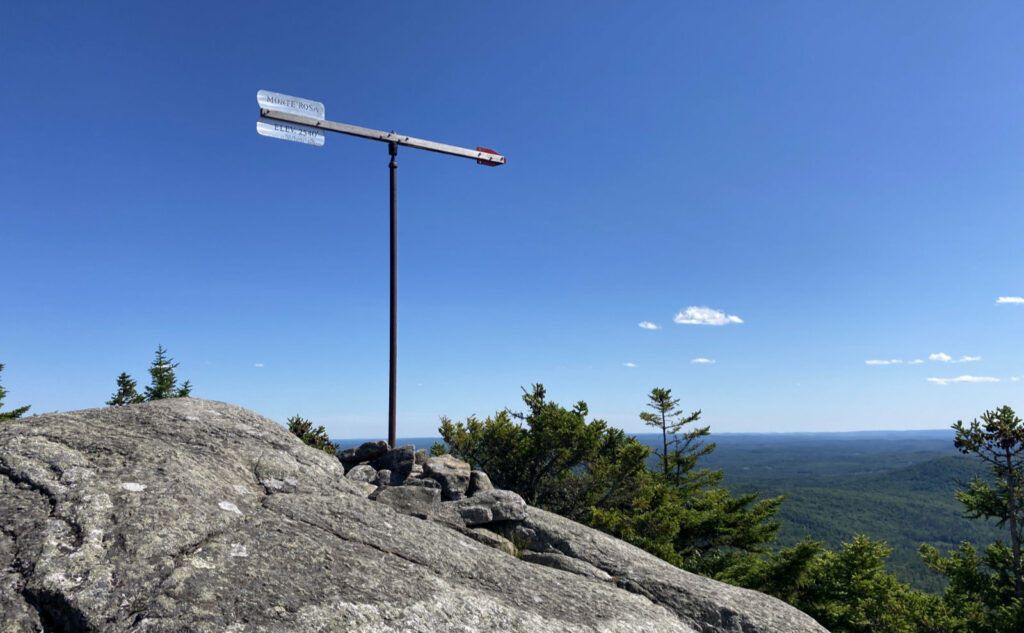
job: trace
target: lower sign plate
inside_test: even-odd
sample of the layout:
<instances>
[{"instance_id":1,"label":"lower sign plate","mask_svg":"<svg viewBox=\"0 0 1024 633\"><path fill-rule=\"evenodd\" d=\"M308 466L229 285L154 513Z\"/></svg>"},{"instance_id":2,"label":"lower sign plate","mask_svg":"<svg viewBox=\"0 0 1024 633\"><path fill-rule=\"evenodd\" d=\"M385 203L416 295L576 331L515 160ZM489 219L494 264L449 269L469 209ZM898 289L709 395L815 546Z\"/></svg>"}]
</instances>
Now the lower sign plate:
<instances>
[{"instance_id":1,"label":"lower sign plate","mask_svg":"<svg viewBox=\"0 0 1024 633\"><path fill-rule=\"evenodd\" d=\"M261 117L257 122L257 131L260 135L318 146L323 146L325 142L325 134L323 130L303 125Z\"/></svg>"}]
</instances>

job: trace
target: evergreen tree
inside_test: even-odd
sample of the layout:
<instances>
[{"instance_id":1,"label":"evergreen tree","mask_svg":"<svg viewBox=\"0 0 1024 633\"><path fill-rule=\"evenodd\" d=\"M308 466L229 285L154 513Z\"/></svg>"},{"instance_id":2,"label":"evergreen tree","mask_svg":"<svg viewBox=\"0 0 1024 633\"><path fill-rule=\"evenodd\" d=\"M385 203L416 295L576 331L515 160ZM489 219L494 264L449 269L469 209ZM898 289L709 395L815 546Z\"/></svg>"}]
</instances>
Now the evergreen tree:
<instances>
[{"instance_id":1,"label":"evergreen tree","mask_svg":"<svg viewBox=\"0 0 1024 633\"><path fill-rule=\"evenodd\" d=\"M166 350L159 344L155 358L149 369L151 377L151 384L145 388L144 400L149 401L175 397L188 397L191 391L191 383L187 379L179 388L174 370L178 367L178 363L173 363L171 359L166 356Z\"/></svg>"},{"instance_id":2,"label":"evergreen tree","mask_svg":"<svg viewBox=\"0 0 1024 633\"><path fill-rule=\"evenodd\" d=\"M30 404L10 411L4 412L0 411L0 421L6 421L19 418L30 409ZM0 384L0 407L3 407L3 400L6 396L8 392ZM4 365L0 362L0 372L4 370Z\"/></svg>"},{"instance_id":3,"label":"evergreen tree","mask_svg":"<svg viewBox=\"0 0 1024 633\"><path fill-rule=\"evenodd\" d=\"M143 396L137 393L136 389L137 383L126 372L122 372L117 379L117 390L106 403L108 406L123 406L143 402L144 400Z\"/></svg>"},{"instance_id":4,"label":"evergreen tree","mask_svg":"<svg viewBox=\"0 0 1024 633\"><path fill-rule=\"evenodd\" d=\"M312 426L312 422L296 414L288 419L288 430L308 445L332 454L336 453L336 447L330 440L326 431L322 425L313 430Z\"/></svg>"},{"instance_id":5,"label":"evergreen tree","mask_svg":"<svg viewBox=\"0 0 1024 633\"><path fill-rule=\"evenodd\" d=\"M968 425L959 420L953 427L956 432L955 446L961 453L977 455L990 466L995 479L989 482L976 477L966 490L957 491L957 499L966 506L968 518L995 518L999 528L1008 528L1012 561L1013 595L1019 601L1024 600L1024 570L1021 551L1024 538L1024 424L1009 406L1003 406L994 411L987 411Z\"/></svg>"},{"instance_id":6,"label":"evergreen tree","mask_svg":"<svg viewBox=\"0 0 1024 633\"><path fill-rule=\"evenodd\" d=\"M650 450L620 430L608 427L604 420L586 420L589 408L581 400L570 410L547 400L544 386L536 383L528 393L524 388L523 400L529 410L519 413L501 411L483 421L472 416L462 424L443 418L439 431L451 454L486 472L496 487L516 491L531 505L538 506L579 521L586 521L593 507L610 507L635 494L638 478L646 473L645 461ZM434 445L434 453L445 451L444 445Z\"/></svg>"},{"instance_id":7,"label":"evergreen tree","mask_svg":"<svg viewBox=\"0 0 1024 633\"><path fill-rule=\"evenodd\" d=\"M662 436L662 451L655 451L661 461L662 475L678 487L688 487L697 490L707 483L707 471L692 472L699 458L712 452L715 448L715 444L704 444L701 439L710 434L710 427L701 427L679 434L685 426L698 420L701 414L700 409L683 418L683 411L678 408L679 399L671 397L671 389L653 388L648 396L649 400L648 406L655 412L644 411L639 414L641 419L648 425L660 429Z\"/></svg>"}]
</instances>

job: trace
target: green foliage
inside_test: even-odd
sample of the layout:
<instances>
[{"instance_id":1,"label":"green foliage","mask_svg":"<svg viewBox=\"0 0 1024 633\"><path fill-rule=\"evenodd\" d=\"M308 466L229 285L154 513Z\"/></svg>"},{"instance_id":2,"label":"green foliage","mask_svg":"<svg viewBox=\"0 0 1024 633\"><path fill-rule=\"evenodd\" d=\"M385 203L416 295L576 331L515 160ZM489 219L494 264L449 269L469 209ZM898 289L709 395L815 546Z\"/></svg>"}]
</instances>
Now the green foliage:
<instances>
[{"instance_id":1,"label":"green foliage","mask_svg":"<svg viewBox=\"0 0 1024 633\"><path fill-rule=\"evenodd\" d=\"M137 393L136 388L137 383L126 372L122 372L117 379L117 390L106 403L109 406L122 406L139 403L144 401L143 395Z\"/></svg>"},{"instance_id":2,"label":"green foliage","mask_svg":"<svg viewBox=\"0 0 1024 633\"><path fill-rule=\"evenodd\" d=\"M523 413L501 411L483 421L473 417L457 424L443 417L439 431L452 454L487 472L496 487L516 491L531 505L542 507L576 520L587 521L593 507L612 507L628 498L646 472L645 462L650 450L618 429L609 428L603 420L586 421L587 405L581 401L570 410L547 400L543 385L537 384L522 396L528 410Z\"/></svg>"},{"instance_id":3,"label":"green foliage","mask_svg":"<svg viewBox=\"0 0 1024 633\"><path fill-rule=\"evenodd\" d=\"M6 421L19 418L30 409L30 405L28 405L5 412L0 411L0 421ZM3 407L3 400L6 396L8 392L0 384L0 407ZM4 365L0 362L0 372L4 370Z\"/></svg>"},{"instance_id":4,"label":"green foliage","mask_svg":"<svg viewBox=\"0 0 1024 633\"><path fill-rule=\"evenodd\" d=\"M798 588L789 595L789 601L834 633L953 633L961 623L938 597L912 590L883 569L890 550L884 542L873 541L862 535L856 537L839 551L825 551L810 559Z\"/></svg>"},{"instance_id":5,"label":"green foliage","mask_svg":"<svg viewBox=\"0 0 1024 633\"><path fill-rule=\"evenodd\" d=\"M675 549L684 559L684 567L691 571L714 577L727 571L734 565L739 564L747 554L767 552L770 544L774 542L780 526L774 517L785 498L781 497L757 501L758 493L735 496L726 488L714 487L684 496L685 513L678 533L675 538Z\"/></svg>"},{"instance_id":6,"label":"green foliage","mask_svg":"<svg viewBox=\"0 0 1024 633\"><path fill-rule=\"evenodd\" d=\"M178 363L173 363L171 358L165 356L166 350L159 344L155 357L149 369L151 377L151 384L145 387L145 400L150 401L175 397L188 397L191 391L191 383L187 379L179 388L174 370L178 367Z\"/></svg>"},{"instance_id":7,"label":"green foliage","mask_svg":"<svg viewBox=\"0 0 1024 633\"><path fill-rule=\"evenodd\" d=\"M679 491L665 482L648 476L627 501L616 508L594 508L589 521L590 525L639 547L677 566L684 566L684 557L676 551L676 539L684 520L686 510L680 498Z\"/></svg>"},{"instance_id":8,"label":"green foliage","mask_svg":"<svg viewBox=\"0 0 1024 633\"><path fill-rule=\"evenodd\" d=\"M956 551L950 551L944 559L936 548L923 544L919 553L928 567L949 578L949 582L943 595L944 602L963 619L966 631L982 633L1018 632L1024 629L1024 610L1021 602L1013 596L1012 555L1009 549L1001 543L991 544L980 557L973 544L964 541Z\"/></svg>"},{"instance_id":9,"label":"green foliage","mask_svg":"<svg viewBox=\"0 0 1024 633\"><path fill-rule=\"evenodd\" d=\"M1024 565L1022 561L1022 543L1024 539L1024 424L1009 406L1003 406L994 411L986 411L968 425L959 420L953 427L956 432L955 447L965 454L974 454L988 464L994 477L993 482L975 478L966 490L957 491L957 498L965 507L968 518L995 518L999 528L1007 528L1010 539L1011 566L1015 599L1024 602Z\"/></svg>"},{"instance_id":10,"label":"green foliage","mask_svg":"<svg viewBox=\"0 0 1024 633\"><path fill-rule=\"evenodd\" d=\"M715 576L718 580L770 594L791 603L795 602L803 593L810 582L810 565L823 552L822 543L806 538L791 548L783 548L765 555L746 554L732 565Z\"/></svg>"},{"instance_id":11,"label":"green foliage","mask_svg":"<svg viewBox=\"0 0 1024 633\"><path fill-rule=\"evenodd\" d=\"M667 454L668 474L647 470L648 448L600 420L586 421L587 405L580 401L571 410L546 400L542 385L534 385L532 392L523 392L528 411L519 415L505 410L483 421L473 417L456 424L443 417L440 432L451 453L487 472L495 486L516 491L527 501L602 530L634 544L674 564L709 575L727 568L746 553L765 551L779 528L772 518L783 498L758 502L756 493L735 497L718 485L723 475L718 471L696 471L697 458L710 452L714 445L697 446L691 442L708 434L706 429L697 430L689 440L663 444L674 447ZM655 389L651 398L668 421L678 419L669 390ZM665 432L675 434L683 424L695 420L699 412L677 423L666 423ZM437 444L433 452L445 449Z\"/></svg>"},{"instance_id":12,"label":"green foliage","mask_svg":"<svg viewBox=\"0 0 1024 633\"><path fill-rule=\"evenodd\" d=\"M322 425L314 429L311 421L303 418L297 414L287 419L289 431L302 440L305 444L332 454L336 453L336 447L330 440L325 429Z\"/></svg>"}]
</instances>

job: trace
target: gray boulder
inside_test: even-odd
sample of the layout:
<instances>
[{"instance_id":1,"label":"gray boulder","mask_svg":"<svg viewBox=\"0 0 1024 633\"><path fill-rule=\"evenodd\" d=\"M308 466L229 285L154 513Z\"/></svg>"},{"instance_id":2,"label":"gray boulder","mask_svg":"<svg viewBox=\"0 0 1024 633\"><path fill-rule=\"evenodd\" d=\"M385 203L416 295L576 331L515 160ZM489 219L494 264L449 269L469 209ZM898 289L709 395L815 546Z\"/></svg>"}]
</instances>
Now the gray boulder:
<instances>
[{"instance_id":1,"label":"gray boulder","mask_svg":"<svg viewBox=\"0 0 1024 633\"><path fill-rule=\"evenodd\" d=\"M436 480L429 478L415 476L411 476L403 482L403 487L409 486L433 488L439 491L441 490L441 485Z\"/></svg>"},{"instance_id":2,"label":"gray boulder","mask_svg":"<svg viewBox=\"0 0 1024 633\"><path fill-rule=\"evenodd\" d=\"M467 526L474 526L486 524L498 521L521 521L527 517L527 505L521 496L512 491L492 489L478 494L472 497L450 502L443 504L456 510L462 518Z\"/></svg>"},{"instance_id":3,"label":"gray boulder","mask_svg":"<svg viewBox=\"0 0 1024 633\"><path fill-rule=\"evenodd\" d=\"M345 475L349 480L367 483L374 482L377 476L377 471L372 467L365 464L357 465L348 470Z\"/></svg>"},{"instance_id":4,"label":"gray boulder","mask_svg":"<svg viewBox=\"0 0 1024 633\"><path fill-rule=\"evenodd\" d=\"M635 583L618 585L517 559L437 522L400 514L385 503L365 499L362 484L346 479L339 459L305 445L277 423L230 404L176 397L137 405L33 416L0 424L0 632L17 633L44 631L100 631L114 633L344 631L470 633L658 633L679 632L820 633L824 630L795 610L766 596L694 577L614 539L533 510L523 523L534 547L563 547L563 553ZM609 563L595 562L606 554L613 557Z\"/></svg>"},{"instance_id":5,"label":"gray boulder","mask_svg":"<svg viewBox=\"0 0 1024 633\"><path fill-rule=\"evenodd\" d=\"M449 454L432 457L423 464L424 476L433 478L441 484L443 500L458 500L464 498L470 482L470 465Z\"/></svg>"},{"instance_id":6,"label":"gray boulder","mask_svg":"<svg viewBox=\"0 0 1024 633\"><path fill-rule=\"evenodd\" d=\"M489 477L484 471L478 470L473 470L470 474L470 482L466 494L471 497L480 492L495 489Z\"/></svg>"},{"instance_id":7,"label":"gray boulder","mask_svg":"<svg viewBox=\"0 0 1024 633\"><path fill-rule=\"evenodd\" d=\"M370 465L379 470L389 470L391 478L389 485L396 486L401 485L404 480L410 475L414 462L415 447L411 444L397 447L391 450L372 461Z\"/></svg>"},{"instance_id":8,"label":"gray boulder","mask_svg":"<svg viewBox=\"0 0 1024 633\"><path fill-rule=\"evenodd\" d=\"M430 458L430 454L427 449L419 449L415 451L414 458L415 464L422 466Z\"/></svg>"},{"instance_id":9,"label":"gray boulder","mask_svg":"<svg viewBox=\"0 0 1024 633\"><path fill-rule=\"evenodd\" d=\"M384 486L397 485L399 484L392 484L393 479L392 472L388 469L383 469L376 471L376 475L370 483L383 487Z\"/></svg>"},{"instance_id":10,"label":"gray boulder","mask_svg":"<svg viewBox=\"0 0 1024 633\"><path fill-rule=\"evenodd\" d=\"M364 443L360 446L342 450L338 452L338 459L348 466L353 465L373 460L385 454L389 451L389 444L385 441L373 441Z\"/></svg>"}]
</instances>

